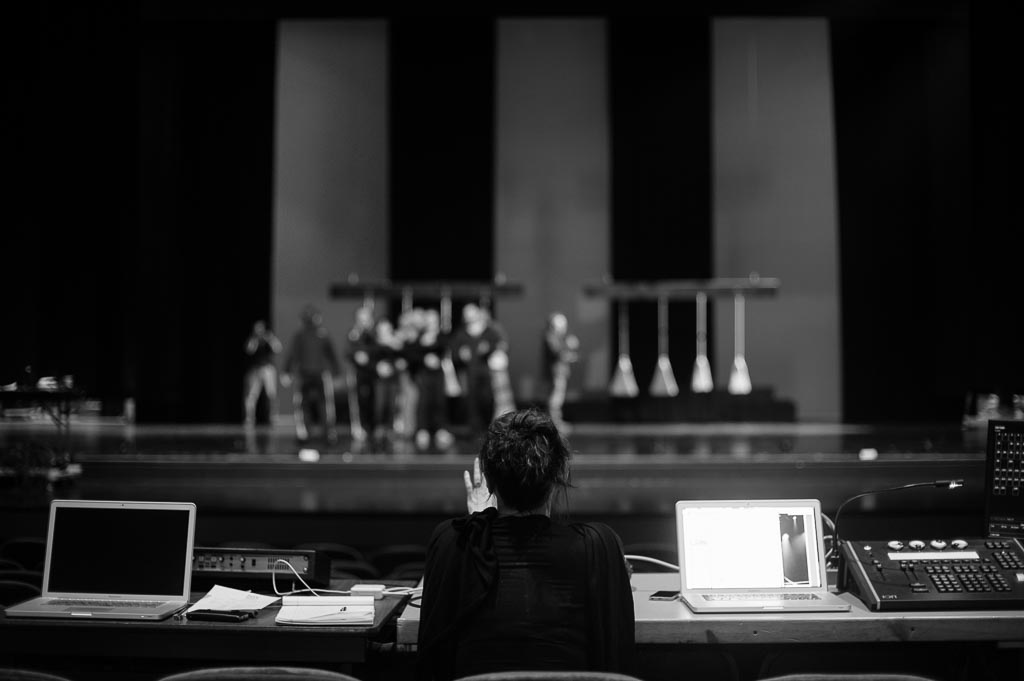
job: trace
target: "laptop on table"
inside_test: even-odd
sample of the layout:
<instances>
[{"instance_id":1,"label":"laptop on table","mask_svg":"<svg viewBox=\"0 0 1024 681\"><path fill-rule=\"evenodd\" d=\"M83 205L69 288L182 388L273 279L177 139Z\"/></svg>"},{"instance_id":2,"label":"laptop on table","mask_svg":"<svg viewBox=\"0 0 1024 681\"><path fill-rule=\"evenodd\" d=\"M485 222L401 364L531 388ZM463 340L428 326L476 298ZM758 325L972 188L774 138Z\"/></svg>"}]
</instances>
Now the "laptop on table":
<instances>
[{"instance_id":1,"label":"laptop on table","mask_svg":"<svg viewBox=\"0 0 1024 681\"><path fill-rule=\"evenodd\" d=\"M731 500L679 501L675 504L681 587L679 598L697 613L743 612L748 613L784 612L849 611L850 605L827 589L820 502L813 499L787 499L783 500Z\"/></svg>"},{"instance_id":2,"label":"laptop on table","mask_svg":"<svg viewBox=\"0 0 1024 681\"><path fill-rule=\"evenodd\" d=\"M56 500L51 503L46 549L42 595L6 609L6 617L157 620L164 619L186 606L189 600L196 507L191 503Z\"/></svg>"}]
</instances>

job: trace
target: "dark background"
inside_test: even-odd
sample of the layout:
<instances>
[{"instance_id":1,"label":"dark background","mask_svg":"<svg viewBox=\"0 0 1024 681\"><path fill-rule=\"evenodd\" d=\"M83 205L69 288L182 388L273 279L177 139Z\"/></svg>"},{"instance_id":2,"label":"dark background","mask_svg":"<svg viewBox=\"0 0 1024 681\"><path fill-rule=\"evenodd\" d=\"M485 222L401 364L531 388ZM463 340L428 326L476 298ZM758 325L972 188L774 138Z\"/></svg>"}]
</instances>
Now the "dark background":
<instances>
[{"instance_id":1,"label":"dark background","mask_svg":"<svg viewBox=\"0 0 1024 681\"><path fill-rule=\"evenodd\" d=\"M0 238L0 282L4 298L0 338L0 384L18 380L30 364L36 376L74 374L77 384L117 414L125 396L135 396L142 422L240 421L241 343L253 319L270 317L276 21L285 17L383 16L391 19L391 271L394 279L492 277L494 17L556 13L608 17L612 165L613 275L618 279L693 278L711 275L710 112L692 104L709 98L709 18L730 15L827 15L831 21L839 219L844 421L957 422L968 390L1024 393L1020 335L1020 232L1012 158L1019 157L1020 131L1008 104L1021 75L1008 15L994 3L700 3L669 17L645 12L643 3L537 8L510 3L482 17L437 10L418 17L366 2L338 12L322 3L89 3L58 2L13 5L5 18L4 224ZM654 361L654 304L636 306L632 342L637 375L648 376ZM445 96L459 100L463 118L439 117L407 103L422 99L423 80L442 76ZM667 243L662 224L694 224L684 249ZM672 312L673 332L686 334L693 314Z\"/></svg>"}]
</instances>

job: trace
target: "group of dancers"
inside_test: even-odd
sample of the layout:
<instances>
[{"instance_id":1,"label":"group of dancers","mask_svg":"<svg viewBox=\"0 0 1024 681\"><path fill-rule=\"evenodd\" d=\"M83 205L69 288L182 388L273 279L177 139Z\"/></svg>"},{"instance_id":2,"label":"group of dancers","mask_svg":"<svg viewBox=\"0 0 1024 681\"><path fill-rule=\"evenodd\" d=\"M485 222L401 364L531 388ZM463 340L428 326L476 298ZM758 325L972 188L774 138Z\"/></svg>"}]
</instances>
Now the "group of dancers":
<instances>
[{"instance_id":1,"label":"group of dancers","mask_svg":"<svg viewBox=\"0 0 1024 681\"><path fill-rule=\"evenodd\" d=\"M455 328L435 309L415 307L403 310L393 322L387 315L377 315L369 303L358 308L340 361L319 310L309 305L301 312L301 327L293 336L283 363L279 384L292 387L296 437L306 442L314 425L321 426L328 442L337 440L335 398L338 391L345 390L352 436L356 442L370 441L381 447L391 438L412 439L418 449L446 450L454 441L451 422L465 423L471 433L482 433L492 419L516 408L509 372L509 346L506 333L485 308L472 302L462 308L461 323ZM262 321L256 322L244 348L249 361L245 384L245 424L254 426L259 393L265 392L270 403L270 420L274 422L277 380L275 357L284 347ZM568 332L567 318L559 312L551 315L543 335L544 378L548 388L546 405L555 423L564 425L562 411L571 363L577 360L578 340Z\"/></svg>"}]
</instances>

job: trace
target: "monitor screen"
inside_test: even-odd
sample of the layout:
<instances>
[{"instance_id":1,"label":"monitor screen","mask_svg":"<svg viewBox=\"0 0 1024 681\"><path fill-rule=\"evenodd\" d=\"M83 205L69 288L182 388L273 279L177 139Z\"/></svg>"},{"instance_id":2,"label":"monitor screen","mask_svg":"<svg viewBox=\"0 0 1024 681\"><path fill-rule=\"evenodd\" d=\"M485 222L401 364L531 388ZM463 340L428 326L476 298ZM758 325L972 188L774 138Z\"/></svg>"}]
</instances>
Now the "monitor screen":
<instances>
[{"instance_id":1,"label":"monitor screen","mask_svg":"<svg viewBox=\"0 0 1024 681\"><path fill-rule=\"evenodd\" d=\"M690 507L681 509L678 520L685 588L691 589L737 588L742 589L821 587L817 514L814 508L793 506L751 507L720 507Z\"/></svg>"},{"instance_id":2,"label":"monitor screen","mask_svg":"<svg viewBox=\"0 0 1024 681\"><path fill-rule=\"evenodd\" d=\"M48 574L48 592L111 594L135 594L181 596L185 588L187 557L189 550L190 514L187 509L126 508L96 507L69 507L57 506L54 511Z\"/></svg>"}]
</instances>

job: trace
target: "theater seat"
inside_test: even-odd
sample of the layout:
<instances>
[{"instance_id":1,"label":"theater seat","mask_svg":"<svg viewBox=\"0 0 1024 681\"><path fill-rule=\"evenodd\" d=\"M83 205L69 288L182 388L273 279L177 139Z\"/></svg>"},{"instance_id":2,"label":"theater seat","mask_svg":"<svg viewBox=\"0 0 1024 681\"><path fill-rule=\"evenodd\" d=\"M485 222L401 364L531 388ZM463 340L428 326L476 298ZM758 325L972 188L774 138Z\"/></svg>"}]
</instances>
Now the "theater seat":
<instances>
[{"instance_id":1,"label":"theater seat","mask_svg":"<svg viewBox=\"0 0 1024 681\"><path fill-rule=\"evenodd\" d=\"M0 580L0 606L5 607L11 606L31 598L41 595L41 589L31 584L19 581L5 580Z\"/></svg>"},{"instance_id":2,"label":"theater seat","mask_svg":"<svg viewBox=\"0 0 1024 681\"><path fill-rule=\"evenodd\" d=\"M930 677L901 674L787 674L783 676L774 676L763 679L760 681L936 681Z\"/></svg>"},{"instance_id":3,"label":"theater seat","mask_svg":"<svg viewBox=\"0 0 1024 681\"><path fill-rule=\"evenodd\" d=\"M326 681L359 681L354 677L336 672L312 668L288 667L280 667L274 666L266 667L246 666L244 667L228 667L208 668L179 673L163 677L160 681Z\"/></svg>"},{"instance_id":4,"label":"theater seat","mask_svg":"<svg viewBox=\"0 0 1024 681\"><path fill-rule=\"evenodd\" d=\"M382 547L372 552L367 555L368 560L376 569L380 575L388 575L398 566L408 563L425 561L426 553L426 546L415 544L403 544L401 545L390 545Z\"/></svg>"},{"instance_id":5,"label":"theater seat","mask_svg":"<svg viewBox=\"0 0 1024 681\"><path fill-rule=\"evenodd\" d=\"M380 574L372 565L365 561L337 560L331 560L330 577L336 579L380 580Z\"/></svg>"},{"instance_id":6,"label":"theater seat","mask_svg":"<svg viewBox=\"0 0 1024 681\"><path fill-rule=\"evenodd\" d=\"M41 571L45 562L46 546L45 539L33 537L23 537L6 540L0 547L0 559L5 559L15 561L24 569Z\"/></svg>"},{"instance_id":7,"label":"theater seat","mask_svg":"<svg viewBox=\"0 0 1024 681\"><path fill-rule=\"evenodd\" d=\"M0 678L4 681L71 681L65 677L39 671L13 668L0 667Z\"/></svg>"},{"instance_id":8,"label":"theater seat","mask_svg":"<svg viewBox=\"0 0 1024 681\"><path fill-rule=\"evenodd\" d=\"M40 589L42 588L43 576L43 572L16 569L10 570L0 570L0 581L15 581L27 583L35 586Z\"/></svg>"},{"instance_id":9,"label":"theater seat","mask_svg":"<svg viewBox=\"0 0 1024 681\"><path fill-rule=\"evenodd\" d=\"M566 671L562 672L548 671L512 671L510 672L497 672L463 677L457 681L641 681L636 677L617 673L589 671Z\"/></svg>"},{"instance_id":10,"label":"theater seat","mask_svg":"<svg viewBox=\"0 0 1024 681\"><path fill-rule=\"evenodd\" d=\"M21 570L25 568L19 563L13 560L7 559L0 559L0 570Z\"/></svg>"},{"instance_id":11,"label":"theater seat","mask_svg":"<svg viewBox=\"0 0 1024 681\"><path fill-rule=\"evenodd\" d=\"M365 556L356 548L346 545L334 542L308 542L295 545L293 548L297 550L313 550L321 552L334 560L366 561Z\"/></svg>"}]
</instances>

